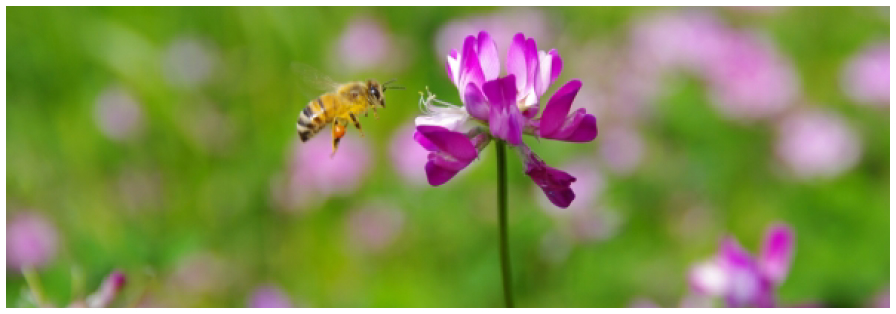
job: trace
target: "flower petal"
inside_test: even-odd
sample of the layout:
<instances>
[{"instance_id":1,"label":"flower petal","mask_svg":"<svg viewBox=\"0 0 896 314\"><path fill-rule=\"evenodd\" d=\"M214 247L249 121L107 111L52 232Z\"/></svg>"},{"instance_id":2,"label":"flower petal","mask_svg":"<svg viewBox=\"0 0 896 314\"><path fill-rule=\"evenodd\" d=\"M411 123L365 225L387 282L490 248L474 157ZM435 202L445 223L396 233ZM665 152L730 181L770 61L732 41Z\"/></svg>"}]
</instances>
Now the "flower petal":
<instances>
[{"instance_id":1,"label":"flower petal","mask_svg":"<svg viewBox=\"0 0 896 314\"><path fill-rule=\"evenodd\" d=\"M763 274L776 284L780 284L787 275L792 259L794 251L795 233L789 226L782 224L777 224L770 228L766 235L763 247L762 253L759 260L759 266Z\"/></svg>"},{"instance_id":2,"label":"flower petal","mask_svg":"<svg viewBox=\"0 0 896 314\"><path fill-rule=\"evenodd\" d=\"M446 71L454 84L457 85L459 80L460 71L459 66L460 68L460 60L456 49L452 49L446 59Z\"/></svg>"},{"instance_id":3,"label":"flower petal","mask_svg":"<svg viewBox=\"0 0 896 314\"><path fill-rule=\"evenodd\" d=\"M467 111L474 118L484 121L488 121L490 108L485 96L475 84L469 83L465 90L464 99L464 104Z\"/></svg>"},{"instance_id":4,"label":"flower petal","mask_svg":"<svg viewBox=\"0 0 896 314\"><path fill-rule=\"evenodd\" d=\"M419 143L423 148L429 151L435 151L439 149L421 134L419 131L415 131L413 136L415 141Z\"/></svg>"},{"instance_id":5,"label":"flower petal","mask_svg":"<svg viewBox=\"0 0 896 314\"><path fill-rule=\"evenodd\" d=\"M480 31L478 38L478 51L479 61L481 65L485 80L494 80L500 75L500 62L495 41L490 36L488 32Z\"/></svg>"},{"instance_id":6,"label":"flower petal","mask_svg":"<svg viewBox=\"0 0 896 314\"><path fill-rule=\"evenodd\" d=\"M445 183L455 176L460 170L447 169L438 165L433 161L429 161L425 166L425 170L427 178L429 184L433 186L437 186L441 185Z\"/></svg>"},{"instance_id":7,"label":"flower petal","mask_svg":"<svg viewBox=\"0 0 896 314\"><path fill-rule=\"evenodd\" d=\"M577 80L572 80L559 89L549 100L541 117L539 127L542 136L546 137L557 132L564 123L570 110L573 101L582 85L581 81Z\"/></svg>"},{"instance_id":8,"label":"flower petal","mask_svg":"<svg viewBox=\"0 0 896 314\"><path fill-rule=\"evenodd\" d=\"M466 86L471 83L481 86L484 82L484 77L476 50L477 44L477 39L473 36L468 36L465 40L462 55L460 61L460 72L459 81L457 86L460 91L460 95L464 95Z\"/></svg>"},{"instance_id":9,"label":"flower petal","mask_svg":"<svg viewBox=\"0 0 896 314\"><path fill-rule=\"evenodd\" d=\"M754 262L752 256L741 246L737 240L731 237L727 237L722 241L721 254L724 263L730 267L740 267L749 268Z\"/></svg>"},{"instance_id":10,"label":"flower petal","mask_svg":"<svg viewBox=\"0 0 896 314\"><path fill-rule=\"evenodd\" d=\"M689 283L693 290L701 294L712 296L721 296L725 292L728 285L728 277L723 267L714 259L700 263L692 267L688 275Z\"/></svg>"},{"instance_id":11,"label":"flower petal","mask_svg":"<svg viewBox=\"0 0 896 314\"><path fill-rule=\"evenodd\" d=\"M515 103L516 94L515 79L512 74L503 78L487 82L483 86L483 92L488 100L490 105L489 118L489 124L491 135L505 140L512 145L518 145L522 144L522 129L525 121Z\"/></svg>"},{"instance_id":12,"label":"flower petal","mask_svg":"<svg viewBox=\"0 0 896 314\"><path fill-rule=\"evenodd\" d=\"M575 198L575 194L571 188L571 184L576 181L576 178L565 172L548 166L523 144L517 147L518 152L522 155L525 161L526 169L525 173L532 179L534 183L540 187L550 201L555 205L562 208L567 208Z\"/></svg>"},{"instance_id":13,"label":"flower petal","mask_svg":"<svg viewBox=\"0 0 896 314\"><path fill-rule=\"evenodd\" d=\"M552 134L545 135L539 133L540 137L570 142L589 142L595 139L598 133L596 118L592 115L585 113L585 108L581 108L567 117L560 129Z\"/></svg>"},{"instance_id":14,"label":"flower petal","mask_svg":"<svg viewBox=\"0 0 896 314\"><path fill-rule=\"evenodd\" d=\"M415 126L440 126L450 130L456 130L460 128L468 118L467 113L461 108L457 108L457 110L446 110L437 114L420 116L415 118Z\"/></svg>"},{"instance_id":15,"label":"flower petal","mask_svg":"<svg viewBox=\"0 0 896 314\"><path fill-rule=\"evenodd\" d=\"M473 144L465 134L457 132L451 131L445 128L437 126L418 126L417 131L433 146L437 148L439 152L443 153L459 161L468 163L477 157L478 154Z\"/></svg>"},{"instance_id":16,"label":"flower petal","mask_svg":"<svg viewBox=\"0 0 896 314\"><path fill-rule=\"evenodd\" d=\"M720 254L721 262L729 279L728 284L725 290L725 298L727 305L731 307L758 306L762 303L766 302L767 296L771 288L767 280L763 280L756 263L752 256L738 243L736 239L729 237L723 241Z\"/></svg>"},{"instance_id":17,"label":"flower petal","mask_svg":"<svg viewBox=\"0 0 896 314\"><path fill-rule=\"evenodd\" d=\"M516 84L517 91L522 92L526 92L534 88L534 79L538 64L538 55L534 39L526 39L522 33L518 33L514 37L508 52L507 66L508 70L508 75L514 75Z\"/></svg>"},{"instance_id":18,"label":"flower petal","mask_svg":"<svg viewBox=\"0 0 896 314\"><path fill-rule=\"evenodd\" d=\"M538 70L535 81L535 91L539 97L543 95L559 76L563 66L562 60L555 48L548 52L538 51Z\"/></svg>"}]
</instances>

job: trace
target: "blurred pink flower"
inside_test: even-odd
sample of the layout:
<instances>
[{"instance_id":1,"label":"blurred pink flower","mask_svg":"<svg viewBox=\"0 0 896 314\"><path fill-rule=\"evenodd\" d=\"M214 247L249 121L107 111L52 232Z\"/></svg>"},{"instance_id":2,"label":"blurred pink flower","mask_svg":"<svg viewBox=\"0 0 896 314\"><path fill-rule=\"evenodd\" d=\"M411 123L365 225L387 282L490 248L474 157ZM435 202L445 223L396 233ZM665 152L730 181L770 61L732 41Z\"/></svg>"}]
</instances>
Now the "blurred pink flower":
<instances>
[{"instance_id":1,"label":"blurred pink flower","mask_svg":"<svg viewBox=\"0 0 896 314\"><path fill-rule=\"evenodd\" d=\"M540 9L522 7L518 8L508 8L488 14L466 17L449 22L437 32L435 46L437 55L442 59L446 51L451 51L452 48L461 46L466 36L484 31L489 33L492 39L496 42L498 55L502 58L508 57L508 50L513 37L517 33L523 33L532 38L536 39L542 46L551 46L550 40L549 20Z\"/></svg>"},{"instance_id":2,"label":"blurred pink flower","mask_svg":"<svg viewBox=\"0 0 896 314\"><path fill-rule=\"evenodd\" d=\"M781 113L794 104L800 95L800 84L793 65L779 54L771 42L761 39L755 35L744 32L731 32L724 39L724 46L717 57L710 59L706 71L713 103L723 115L731 119L748 121L769 118Z\"/></svg>"},{"instance_id":3,"label":"blurred pink flower","mask_svg":"<svg viewBox=\"0 0 896 314\"><path fill-rule=\"evenodd\" d=\"M140 106L130 93L121 87L117 86L108 88L101 93L97 99L94 110L94 118L101 132L110 139L117 141L122 141L132 138L140 133L143 127L143 113Z\"/></svg>"},{"instance_id":4,"label":"blurred pink flower","mask_svg":"<svg viewBox=\"0 0 896 314\"><path fill-rule=\"evenodd\" d=\"M783 282L789 272L795 249L796 237L795 232L789 225L778 223L767 229L761 253L756 257L752 255L742 247L737 240L729 236L723 240L717 254L705 262L693 266L688 275L692 292L711 297L723 296L728 307L771 307L775 306L777 289Z\"/></svg>"},{"instance_id":5,"label":"blurred pink flower","mask_svg":"<svg viewBox=\"0 0 896 314\"><path fill-rule=\"evenodd\" d=\"M886 42L875 42L867 46L849 61L845 67L842 74L841 83L848 97L860 104L881 107L889 107L890 100L889 96L890 88L889 58L890 54L889 49L889 44Z\"/></svg>"},{"instance_id":6,"label":"blurred pink flower","mask_svg":"<svg viewBox=\"0 0 896 314\"><path fill-rule=\"evenodd\" d=\"M427 184L427 179L424 167L428 160L428 156L429 152L418 144L414 139L415 127L413 123L407 123L396 131L393 135L391 142L390 151L394 168L407 182L416 185L423 185Z\"/></svg>"},{"instance_id":7,"label":"blurred pink flower","mask_svg":"<svg viewBox=\"0 0 896 314\"><path fill-rule=\"evenodd\" d=\"M47 265L56 254L58 234L56 229L51 222L41 215L34 212L27 212L14 215L7 223L6 230L6 260L8 269L12 269L19 270L24 267L33 267L37 268Z\"/></svg>"},{"instance_id":8,"label":"blurred pink flower","mask_svg":"<svg viewBox=\"0 0 896 314\"><path fill-rule=\"evenodd\" d=\"M371 151L364 142L351 133L342 138L338 151L331 159L332 138L325 132L303 143L296 137L289 157L286 174L282 177L275 177L272 181L272 185L274 200L284 209L309 209L330 196L346 196L358 189L368 173L368 166L371 162Z\"/></svg>"},{"instance_id":9,"label":"blurred pink flower","mask_svg":"<svg viewBox=\"0 0 896 314\"><path fill-rule=\"evenodd\" d=\"M722 38L729 32L725 25L712 13L698 8L678 11L668 11L646 16L636 22L631 31L631 44L630 48L633 64L638 71L645 73L652 73L663 72L676 68L680 68L698 71L704 66L704 62L715 57L722 48Z\"/></svg>"},{"instance_id":10,"label":"blurred pink flower","mask_svg":"<svg viewBox=\"0 0 896 314\"><path fill-rule=\"evenodd\" d=\"M336 43L336 57L331 60L346 71L355 72L361 72L389 65L396 59L396 54L400 52L394 48L397 44L386 29L375 19L369 17L353 18L350 23L343 32Z\"/></svg>"},{"instance_id":11,"label":"blurred pink flower","mask_svg":"<svg viewBox=\"0 0 896 314\"><path fill-rule=\"evenodd\" d=\"M250 297L248 301L248 306L252 308L289 308L293 307L289 297L278 287L271 285L266 285L256 289Z\"/></svg>"},{"instance_id":12,"label":"blurred pink flower","mask_svg":"<svg viewBox=\"0 0 896 314\"><path fill-rule=\"evenodd\" d=\"M615 173L625 175L630 173L636 169L640 164L644 151L644 142L639 132L632 127L620 125L604 127L602 136L599 140L599 154L610 171Z\"/></svg>"},{"instance_id":13,"label":"blurred pink flower","mask_svg":"<svg viewBox=\"0 0 896 314\"><path fill-rule=\"evenodd\" d=\"M167 47L164 56L163 65L165 78L167 82L173 86L188 88L195 88L203 84L210 78L218 59L218 54L216 49L205 40L189 36L184 36L176 39Z\"/></svg>"},{"instance_id":14,"label":"blurred pink flower","mask_svg":"<svg viewBox=\"0 0 896 314\"><path fill-rule=\"evenodd\" d=\"M661 73L674 69L685 69L703 77L709 84L713 104L729 119L748 121L769 118L784 111L796 101L800 92L800 84L794 68L775 48L771 42L751 33L731 28L720 21L716 16L701 9L676 12L666 12L651 16L636 23L632 30L631 51L635 73L647 78L635 82L655 82Z\"/></svg>"},{"instance_id":15,"label":"blurred pink flower","mask_svg":"<svg viewBox=\"0 0 896 314\"><path fill-rule=\"evenodd\" d=\"M791 172L799 178L804 179L836 176L853 167L859 160L862 148L859 136L841 117L831 112L804 109L784 118L778 126L775 148L776 155Z\"/></svg>"},{"instance_id":16,"label":"blurred pink flower","mask_svg":"<svg viewBox=\"0 0 896 314\"><path fill-rule=\"evenodd\" d=\"M404 216L402 210L384 203L379 202L375 202L353 211L349 215L346 226L352 245L362 250L370 252L375 252L383 250L396 240L403 227L404 221Z\"/></svg>"}]
</instances>

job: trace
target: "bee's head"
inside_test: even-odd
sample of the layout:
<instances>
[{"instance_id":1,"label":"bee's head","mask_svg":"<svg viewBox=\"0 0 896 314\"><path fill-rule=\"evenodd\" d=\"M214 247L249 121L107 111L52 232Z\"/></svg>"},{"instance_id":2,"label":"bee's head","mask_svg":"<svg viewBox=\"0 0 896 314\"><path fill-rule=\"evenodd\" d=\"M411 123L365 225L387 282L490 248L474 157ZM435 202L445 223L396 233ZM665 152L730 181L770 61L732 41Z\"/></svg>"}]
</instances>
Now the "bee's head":
<instances>
[{"instance_id":1,"label":"bee's head","mask_svg":"<svg viewBox=\"0 0 896 314\"><path fill-rule=\"evenodd\" d=\"M367 82L368 94L370 99L372 103L376 104L381 107L385 108L385 102L383 93L388 89L404 89L404 87L398 86L388 86L396 80L394 79L387 82L380 84L376 81L370 80Z\"/></svg>"},{"instance_id":2,"label":"bee's head","mask_svg":"<svg viewBox=\"0 0 896 314\"><path fill-rule=\"evenodd\" d=\"M370 102L377 106L381 107L385 107L384 99L383 94L384 90L382 85L377 82L373 80L367 80L367 92Z\"/></svg>"}]
</instances>

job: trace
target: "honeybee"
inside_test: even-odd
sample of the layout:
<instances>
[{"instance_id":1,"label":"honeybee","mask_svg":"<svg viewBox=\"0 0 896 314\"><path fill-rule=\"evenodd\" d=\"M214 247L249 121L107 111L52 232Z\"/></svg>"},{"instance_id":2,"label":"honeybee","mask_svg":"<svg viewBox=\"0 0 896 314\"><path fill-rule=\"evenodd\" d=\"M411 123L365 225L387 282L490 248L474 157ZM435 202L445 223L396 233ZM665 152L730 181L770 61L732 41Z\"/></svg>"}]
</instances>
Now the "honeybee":
<instances>
[{"instance_id":1,"label":"honeybee","mask_svg":"<svg viewBox=\"0 0 896 314\"><path fill-rule=\"evenodd\" d=\"M335 155L340 141L344 135L349 122L355 126L363 138L363 133L358 119L362 114L366 117L369 110L373 110L374 116L378 120L376 108L385 108L384 92L388 89L404 89L399 86L388 86L394 79L381 84L374 80L360 81L338 84L326 77L318 74L308 67L298 68L294 65L295 69L303 71L306 81L313 81L317 84L323 84L331 86L332 92L326 93L309 102L297 117L297 132L302 142L306 142L328 125L332 125L332 149L331 158Z\"/></svg>"}]
</instances>

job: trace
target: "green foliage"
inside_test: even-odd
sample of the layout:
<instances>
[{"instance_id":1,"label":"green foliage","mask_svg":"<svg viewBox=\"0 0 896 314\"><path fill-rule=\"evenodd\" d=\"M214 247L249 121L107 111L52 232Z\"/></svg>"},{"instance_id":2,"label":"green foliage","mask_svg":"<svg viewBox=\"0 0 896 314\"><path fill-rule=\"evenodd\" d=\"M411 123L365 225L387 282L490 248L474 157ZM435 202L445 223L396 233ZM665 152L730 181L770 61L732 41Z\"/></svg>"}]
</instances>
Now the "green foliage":
<instances>
[{"instance_id":1,"label":"green foliage","mask_svg":"<svg viewBox=\"0 0 896 314\"><path fill-rule=\"evenodd\" d=\"M439 28L456 18L499 11L495 8L390 7L386 8L95 8L7 7L7 219L22 209L40 209L60 230L58 258L40 273L48 296L57 304L67 304L71 291L68 271L74 264L86 270L88 287L95 287L112 268L122 268L131 278L126 298L135 298L142 287L159 296L180 295L182 285L151 285L143 276L149 270L164 282L185 258L197 252L210 252L224 261L221 284L174 306L242 307L255 287L270 282L282 287L295 303L318 307L492 307L502 306L495 203L494 149L452 182L439 188L408 185L395 172L388 146L395 130L417 116L417 92L428 86L447 101L458 102L454 86L444 73L444 52L433 49ZM871 39L889 38L889 21L873 8L793 8L771 15L739 15L724 11L735 23L766 31L797 68L805 96L819 106L840 112L857 128L864 146L859 165L837 178L802 182L783 177L773 163L774 130L766 124L736 124L722 118L706 99L703 82L681 77L666 80L655 118L642 127L647 141L642 167L629 177L608 174L608 189L599 199L622 218L617 234L607 240L574 244L567 259L556 265L541 258L542 238L560 225L539 208L519 160L510 153L510 237L517 305L524 307L623 307L636 297L654 298L661 306L676 306L687 290L687 267L713 254L722 235L733 234L751 251L758 251L765 227L777 220L793 225L798 235L794 265L778 296L785 306L811 302L839 306L862 306L889 281L889 146L887 114L852 105L840 91L839 75L846 60ZM328 71L333 46L346 24L360 16L372 16L403 41L401 70L331 76L343 79L396 78L409 90L388 94L390 107L362 121L371 153L370 172L354 195L330 198L314 210L298 213L277 210L272 199L272 177L288 168L286 159L295 140L295 116L318 91L302 86L289 64L298 61ZM624 40L632 18L653 12L656 8L546 8L568 41ZM399 206L405 218L397 240L380 253L357 253L349 244L346 220L351 210L382 198ZM164 50L181 35L202 38L217 48L218 63L209 81L195 89L180 88L165 82ZM106 138L94 122L96 98L112 85L129 90L144 113L145 132L133 141L117 142ZM210 148L190 134L197 121L198 104L209 104L226 118L229 136L220 148ZM133 170L154 174L159 186L142 208L129 208L116 183L122 173ZM526 139L551 166L580 158L596 159L600 136L596 142L583 145ZM708 223L693 234L682 234L680 224L688 203L709 203ZM17 307L25 281L12 271L7 278L7 306Z\"/></svg>"}]
</instances>

